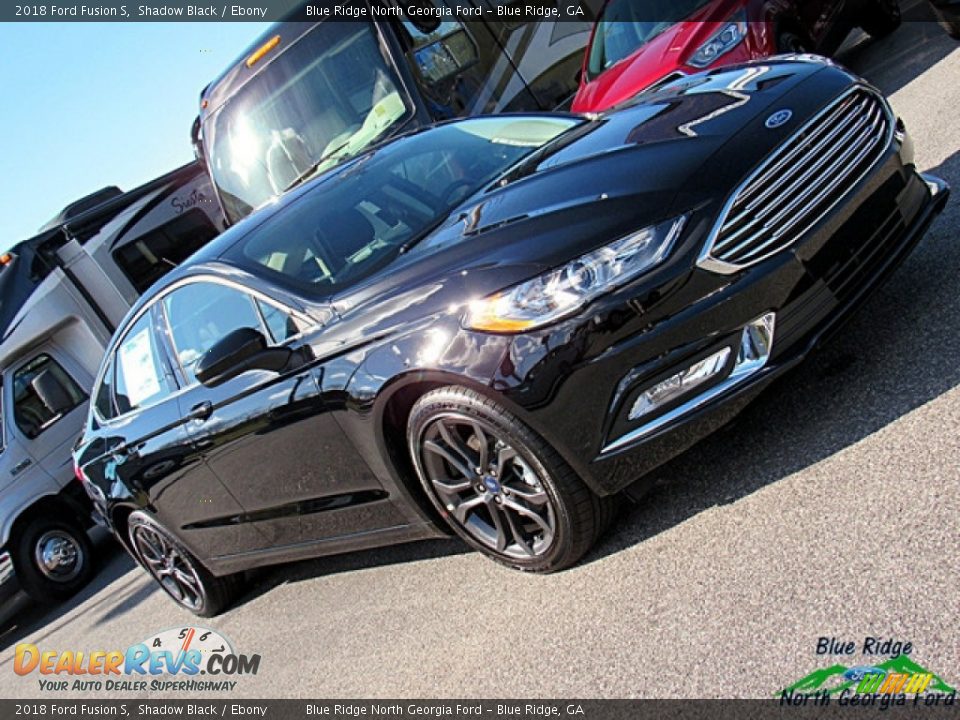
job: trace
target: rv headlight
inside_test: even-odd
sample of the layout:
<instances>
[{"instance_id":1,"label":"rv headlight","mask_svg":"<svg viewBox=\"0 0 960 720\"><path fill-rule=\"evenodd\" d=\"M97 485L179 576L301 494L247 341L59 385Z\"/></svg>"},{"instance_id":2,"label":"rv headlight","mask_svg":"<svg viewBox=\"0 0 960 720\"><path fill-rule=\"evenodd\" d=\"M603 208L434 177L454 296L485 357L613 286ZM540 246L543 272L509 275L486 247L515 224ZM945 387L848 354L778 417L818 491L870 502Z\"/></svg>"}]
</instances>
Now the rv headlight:
<instances>
[{"instance_id":1,"label":"rv headlight","mask_svg":"<svg viewBox=\"0 0 960 720\"><path fill-rule=\"evenodd\" d=\"M540 276L471 303L464 319L464 325L470 329L501 333L517 333L547 325L574 313L599 296L629 281L660 263L667 256L686 219L681 217L633 233Z\"/></svg>"},{"instance_id":2,"label":"rv headlight","mask_svg":"<svg viewBox=\"0 0 960 720\"><path fill-rule=\"evenodd\" d=\"M727 53L743 41L747 33L746 13L743 11L736 13L717 30L696 52L688 61L689 65L699 68L705 68L711 65L720 57Z\"/></svg>"}]
</instances>

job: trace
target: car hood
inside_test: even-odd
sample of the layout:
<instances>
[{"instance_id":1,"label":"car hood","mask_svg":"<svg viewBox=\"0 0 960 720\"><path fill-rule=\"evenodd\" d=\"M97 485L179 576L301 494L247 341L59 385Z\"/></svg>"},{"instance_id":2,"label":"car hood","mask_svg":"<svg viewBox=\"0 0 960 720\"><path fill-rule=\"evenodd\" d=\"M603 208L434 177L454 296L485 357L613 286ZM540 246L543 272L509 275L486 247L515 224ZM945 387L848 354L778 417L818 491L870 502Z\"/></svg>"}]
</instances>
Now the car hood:
<instances>
[{"instance_id":1,"label":"car hood","mask_svg":"<svg viewBox=\"0 0 960 720\"><path fill-rule=\"evenodd\" d=\"M740 4L736 2L715 2L707 5L682 22L677 22L629 55L608 68L593 79L582 83L571 106L575 111L610 108L623 102L686 66L689 59L710 37L720 27L719 22L727 20Z\"/></svg>"},{"instance_id":2,"label":"car hood","mask_svg":"<svg viewBox=\"0 0 960 720\"><path fill-rule=\"evenodd\" d=\"M377 274L332 300L341 319L366 315L371 306L390 306L399 310L373 314L384 320L456 305L529 278L634 231L705 206L718 205L755 166L833 98L849 87L854 78L840 68L817 62L779 62L751 63L684 78L613 112L588 120L457 207L437 230ZM790 107L793 121L770 131L763 126L772 112Z\"/></svg>"}]
</instances>

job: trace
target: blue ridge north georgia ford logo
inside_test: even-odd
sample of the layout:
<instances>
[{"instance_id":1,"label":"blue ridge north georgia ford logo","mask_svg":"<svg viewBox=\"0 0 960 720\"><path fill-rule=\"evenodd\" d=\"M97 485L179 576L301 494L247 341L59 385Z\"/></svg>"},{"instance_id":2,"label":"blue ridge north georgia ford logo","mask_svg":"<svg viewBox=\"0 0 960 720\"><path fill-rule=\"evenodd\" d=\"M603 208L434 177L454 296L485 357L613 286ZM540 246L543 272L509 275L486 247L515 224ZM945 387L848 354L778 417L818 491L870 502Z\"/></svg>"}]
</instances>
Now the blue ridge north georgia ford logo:
<instances>
[{"instance_id":1,"label":"blue ridge north georgia ford logo","mask_svg":"<svg viewBox=\"0 0 960 720\"><path fill-rule=\"evenodd\" d=\"M768 117L764 125L769 129L776 129L786 124L792 118L793 112L789 109L780 109Z\"/></svg>"}]
</instances>

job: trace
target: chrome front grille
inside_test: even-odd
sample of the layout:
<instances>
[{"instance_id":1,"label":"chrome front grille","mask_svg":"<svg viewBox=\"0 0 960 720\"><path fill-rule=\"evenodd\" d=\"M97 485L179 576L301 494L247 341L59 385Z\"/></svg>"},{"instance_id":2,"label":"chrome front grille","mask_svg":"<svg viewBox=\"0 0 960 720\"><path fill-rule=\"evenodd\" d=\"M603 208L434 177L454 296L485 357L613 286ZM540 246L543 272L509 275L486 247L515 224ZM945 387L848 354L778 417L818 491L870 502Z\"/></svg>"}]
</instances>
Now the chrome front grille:
<instances>
[{"instance_id":1,"label":"chrome front grille","mask_svg":"<svg viewBox=\"0 0 960 720\"><path fill-rule=\"evenodd\" d=\"M700 265L716 271L730 273L767 258L789 246L827 214L879 160L892 139L894 122L885 100L869 89L857 86L827 107L778 149L745 181L728 201L700 261Z\"/></svg>"}]
</instances>

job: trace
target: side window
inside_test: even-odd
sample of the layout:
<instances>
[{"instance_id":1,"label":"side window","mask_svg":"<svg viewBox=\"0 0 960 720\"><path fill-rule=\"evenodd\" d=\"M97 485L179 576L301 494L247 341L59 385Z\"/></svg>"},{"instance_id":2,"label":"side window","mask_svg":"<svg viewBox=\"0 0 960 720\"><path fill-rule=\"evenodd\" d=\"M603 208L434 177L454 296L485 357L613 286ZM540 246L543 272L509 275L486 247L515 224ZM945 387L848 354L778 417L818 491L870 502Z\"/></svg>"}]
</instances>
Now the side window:
<instances>
[{"instance_id":1,"label":"side window","mask_svg":"<svg viewBox=\"0 0 960 720\"><path fill-rule=\"evenodd\" d=\"M35 438L86 399L86 395L77 384L56 361L46 354L41 354L17 370L14 376L14 419L18 427L25 436L31 439Z\"/></svg>"},{"instance_id":2,"label":"side window","mask_svg":"<svg viewBox=\"0 0 960 720\"><path fill-rule=\"evenodd\" d=\"M113 397L115 411L114 415L120 415L157 402L172 392L174 388L157 345L152 324L152 314L148 311L132 326L118 346L112 363L115 367L115 383ZM98 391L98 403L100 398Z\"/></svg>"},{"instance_id":3,"label":"side window","mask_svg":"<svg viewBox=\"0 0 960 720\"><path fill-rule=\"evenodd\" d=\"M201 357L218 341L237 328L249 327L264 332L263 324L251 298L247 293L217 283L197 282L181 287L165 297L163 302L177 359L183 368L189 382L195 381L194 370Z\"/></svg>"},{"instance_id":4,"label":"side window","mask_svg":"<svg viewBox=\"0 0 960 720\"><path fill-rule=\"evenodd\" d=\"M113 253L113 257L138 292L142 293L167 272L178 265L190 255L202 247L218 234L218 230L201 210L191 209L167 223L148 232L133 241L127 241Z\"/></svg>"},{"instance_id":5,"label":"side window","mask_svg":"<svg viewBox=\"0 0 960 720\"><path fill-rule=\"evenodd\" d=\"M102 419L110 419L116 415L113 400L114 374L114 360L112 356L104 372L100 383L95 392L94 407Z\"/></svg>"},{"instance_id":6,"label":"side window","mask_svg":"<svg viewBox=\"0 0 960 720\"><path fill-rule=\"evenodd\" d=\"M268 303L255 299L256 304L272 337L271 338L274 343L281 344L290 338L300 333L302 329L290 314Z\"/></svg>"}]
</instances>

